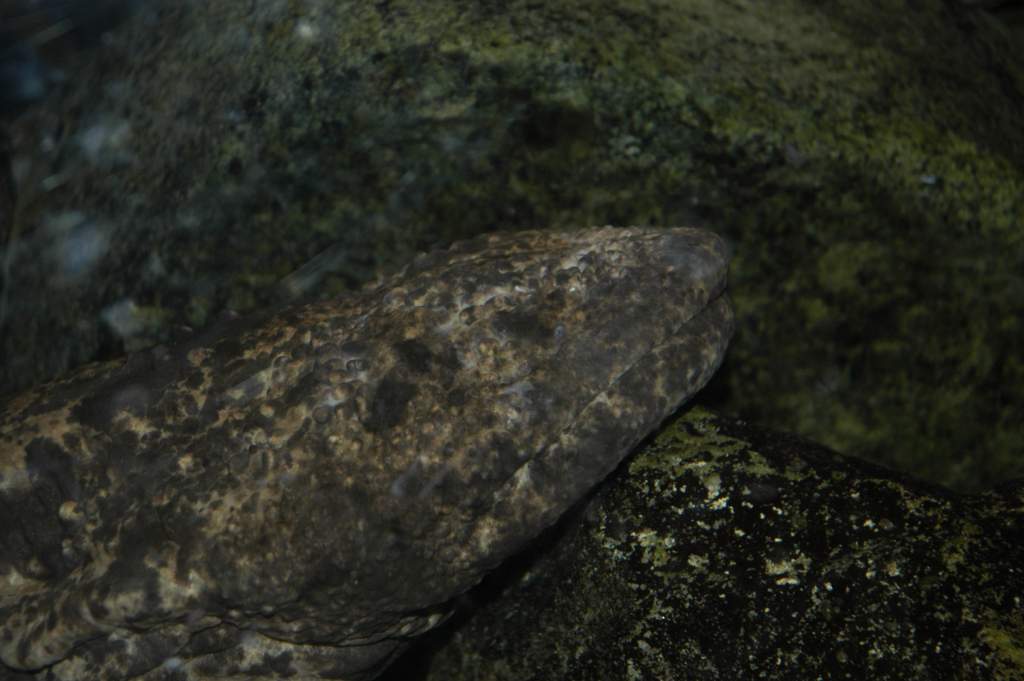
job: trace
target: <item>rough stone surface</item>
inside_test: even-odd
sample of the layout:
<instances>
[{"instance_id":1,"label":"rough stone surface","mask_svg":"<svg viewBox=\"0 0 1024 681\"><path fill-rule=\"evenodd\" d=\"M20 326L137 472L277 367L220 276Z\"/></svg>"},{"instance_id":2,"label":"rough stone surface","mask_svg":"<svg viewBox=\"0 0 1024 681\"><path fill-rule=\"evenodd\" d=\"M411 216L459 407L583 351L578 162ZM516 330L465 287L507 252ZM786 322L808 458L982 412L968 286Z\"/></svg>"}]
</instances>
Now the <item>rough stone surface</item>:
<instances>
[{"instance_id":1,"label":"rough stone surface","mask_svg":"<svg viewBox=\"0 0 1024 681\"><path fill-rule=\"evenodd\" d=\"M277 298L276 282L310 262L293 283L324 296L373 277L378 267L405 263L413 252L490 229L616 224L711 225L737 245L732 277L739 328L713 398L721 410L805 435L840 450L978 490L1024 471L1015 445L1024 439L1024 365L1018 355L1024 328L1021 221L1024 210L1024 52L987 12L948 0L722 2L718 0L523 0L426 3L421 0L144 0L138 13L99 46L62 64L67 74L48 100L10 123L10 161L19 191L0 300L8 309L0 321L0 391L11 392L85 362L169 340L178 326L207 327L225 307L246 312Z\"/></svg>"},{"instance_id":2,"label":"rough stone surface","mask_svg":"<svg viewBox=\"0 0 1024 681\"><path fill-rule=\"evenodd\" d=\"M407 639L439 624L452 599L556 518L709 378L720 362L733 325L725 288L727 248L714 234L693 229L602 229L563 233L504 233L459 244L448 251L421 256L396 277L358 294L278 310L169 352L152 352L85 369L15 398L0 413L0 657L9 676L26 669L57 680L175 679L371 678Z\"/></svg>"},{"instance_id":3,"label":"rough stone surface","mask_svg":"<svg viewBox=\"0 0 1024 681\"><path fill-rule=\"evenodd\" d=\"M467 601L497 597L452 632L439 629L436 639L388 672L387 681L526 681L791 679L982 680L1021 681L1024 670L1024 480L975 496L963 496L834 452L816 444L693 408L674 422L609 479L540 557L491 576Z\"/></svg>"}]
</instances>

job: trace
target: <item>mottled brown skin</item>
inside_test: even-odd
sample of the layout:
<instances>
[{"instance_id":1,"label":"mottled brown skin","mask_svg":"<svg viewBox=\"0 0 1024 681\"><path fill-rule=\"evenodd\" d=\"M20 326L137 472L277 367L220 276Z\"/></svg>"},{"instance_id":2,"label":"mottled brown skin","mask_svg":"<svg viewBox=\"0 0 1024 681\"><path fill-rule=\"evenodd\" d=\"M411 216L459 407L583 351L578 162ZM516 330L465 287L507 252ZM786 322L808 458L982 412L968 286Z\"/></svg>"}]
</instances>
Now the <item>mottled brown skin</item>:
<instances>
[{"instance_id":1,"label":"mottled brown skin","mask_svg":"<svg viewBox=\"0 0 1024 681\"><path fill-rule=\"evenodd\" d=\"M172 679L373 678L410 637L436 626L449 611L448 602L555 519L707 380L718 366L732 330L731 311L724 295L727 249L715 235L692 229L605 228L566 233L526 232L491 235L422 257L383 285L346 297L287 308L168 353L151 353L85 369L16 398L0 410L0 659L9 670L32 670L53 679Z\"/></svg>"}]
</instances>

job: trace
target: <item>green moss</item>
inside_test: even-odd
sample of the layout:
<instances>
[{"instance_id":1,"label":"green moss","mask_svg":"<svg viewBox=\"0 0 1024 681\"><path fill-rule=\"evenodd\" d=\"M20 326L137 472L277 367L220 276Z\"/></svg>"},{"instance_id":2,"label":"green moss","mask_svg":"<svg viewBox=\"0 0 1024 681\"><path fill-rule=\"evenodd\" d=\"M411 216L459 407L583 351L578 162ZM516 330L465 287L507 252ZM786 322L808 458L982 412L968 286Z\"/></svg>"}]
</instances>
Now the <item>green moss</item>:
<instances>
[{"instance_id":1,"label":"green moss","mask_svg":"<svg viewBox=\"0 0 1024 681\"><path fill-rule=\"evenodd\" d=\"M561 540L500 580L502 597L489 602L429 652L390 672L386 679L407 678L410 670L427 670L425 679L566 680L602 678L788 678L827 676L850 678L973 678L1018 679L1023 665L1018 607L1004 595L1018 591L1020 548L1013 523L999 520L1013 502L995 494L985 498L960 497L824 449L812 443L695 408L684 412L599 489L582 513L560 533Z\"/></svg>"},{"instance_id":2,"label":"green moss","mask_svg":"<svg viewBox=\"0 0 1024 681\"><path fill-rule=\"evenodd\" d=\"M67 208L110 217L132 240L121 247L129 266L110 268L133 282L123 288L143 304L157 294L132 271L132 250L157 251L169 270L164 284L175 298L206 297L203 307L264 306L273 296L269 278L287 276L329 248L341 254L313 293L340 291L406 261L413 252L486 230L614 224L700 224L727 234L737 251L730 282L740 324L729 359L713 390L717 406L943 482L974 488L1024 471L1014 446L1024 438L1024 369L1017 358L1024 298L1020 217L1024 212L1024 133L1018 123L1024 72L1005 37L977 12L938 0L821 6L797 0L740 6L706 1L586 0L428 6L413 0L313 6L294 0L265 8L201 7L165 16L167 40L154 47L147 32L123 47L131 73L101 75L125 83L121 100L87 77L62 100L75 111L123 111L146 153L114 172L62 161L60 196L21 194L26 232L44 211ZM11 347L36 348L24 338L59 337L47 324L26 321ZM44 124L25 119L27 146ZM69 119L69 140L90 116ZM25 289L36 275L17 270Z\"/></svg>"},{"instance_id":3,"label":"green moss","mask_svg":"<svg viewBox=\"0 0 1024 681\"><path fill-rule=\"evenodd\" d=\"M1004 618L986 618L986 624L979 633L979 637L996 651L998 661L993 670L993 678L997 678L1003 681L1021 681L1024 677L1024 631L1024 620L1019 616L1010 622L1006 622Z\"/></svg>"}]
</instances>

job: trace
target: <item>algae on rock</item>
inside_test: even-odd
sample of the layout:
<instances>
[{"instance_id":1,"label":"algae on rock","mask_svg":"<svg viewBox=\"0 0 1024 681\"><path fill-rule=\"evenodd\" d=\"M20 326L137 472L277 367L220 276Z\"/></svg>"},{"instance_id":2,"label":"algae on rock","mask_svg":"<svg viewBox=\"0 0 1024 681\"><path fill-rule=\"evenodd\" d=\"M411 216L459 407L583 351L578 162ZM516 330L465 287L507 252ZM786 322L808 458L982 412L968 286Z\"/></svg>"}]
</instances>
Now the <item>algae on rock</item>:
<instances>
[{"instance_id":1,"label":"algae on rock","mask_svg":"<svg viewBox=\"0 0 1024 681\"><path fill-rule=\"evenodd\" d=\"M800 439L695 408L683 414L621 468L548 542L549 546L491 578L466 602L483 601L483 606L451 630L424 641L417 654L398 662L386 680L567 681L590 679L793 679L797 678L948 679L1020 679L1024 673L1024 625L1019 614L1023 587L1024 483L976 496L960 496Z\"/></svg>"},{"instance_id":2,"label":"algae on rock","mask_svg":"<svg viewBox=\"0 0 1024 681\"><path fill-rule=\"evenodd\" d=\"M245 311L287 294L329 295L406 260L416 250L486 230L612 224L708 226L734 240L733 287L740 325L730 359L715 386L714 405L937 480L972 489L1023 472L1018 446L1024 437L1024 362L1020 360L1024 293L1021 217L1024 213L1024 67L1008 36L983 11L940 0L821 5L803 0L734 4L703 0L420 3L191 1L153 5L122 28L49 99L9 124L18 196L3 335L3 384L8 391L101 355L169 339L177 326L206 327L224 307ZM54 274L69 265L51 227L78 216L78 234L91 235L106 249L70 287ZM167 326L125 335L103 323L103 311L128 300Z\"/></svg>"}]
</instances>

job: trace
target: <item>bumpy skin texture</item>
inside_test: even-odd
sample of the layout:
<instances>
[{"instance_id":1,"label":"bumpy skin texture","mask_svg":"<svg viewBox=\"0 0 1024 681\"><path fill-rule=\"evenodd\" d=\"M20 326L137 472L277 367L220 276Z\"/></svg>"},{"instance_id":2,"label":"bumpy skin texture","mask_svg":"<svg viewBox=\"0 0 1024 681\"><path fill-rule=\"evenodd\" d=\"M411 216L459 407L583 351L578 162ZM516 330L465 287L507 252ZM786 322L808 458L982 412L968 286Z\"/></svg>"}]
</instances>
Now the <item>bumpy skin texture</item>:
<instances>
[{"instance_id":1,"label":"bumpy skin texture","mask_svg":"<svg viewBox=\"0 0 1024 681\"><path fill-rule=\"evenodd\" d=\"M711 233L688 229L604 228L565 233L526 232L491 235L422 257L383 285L347 297L287 308L163 355L152 353L86 369L14 399L0 414L0 658L9 670L31 670L46 679L169 679L372 678L409 638L435 626L449 612L448 602L551 522L710 377L719 364L733 327L725 291L726 245Z\"/></svg>"}]
</instances>

